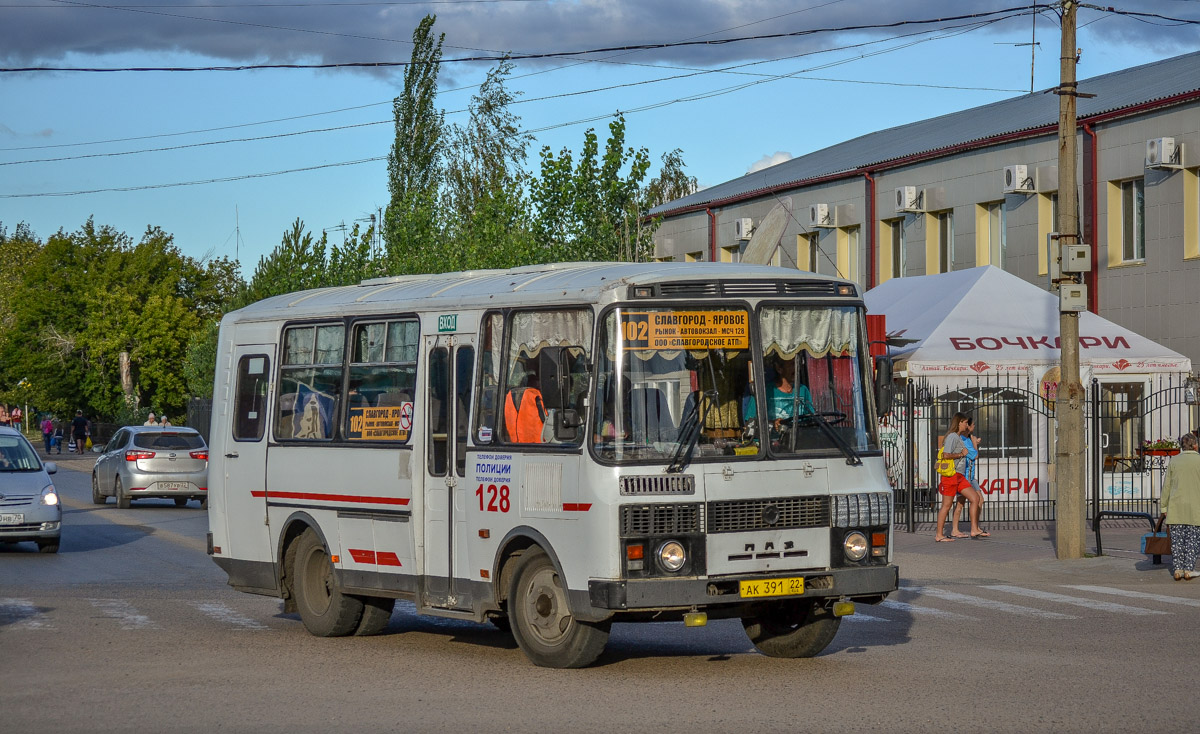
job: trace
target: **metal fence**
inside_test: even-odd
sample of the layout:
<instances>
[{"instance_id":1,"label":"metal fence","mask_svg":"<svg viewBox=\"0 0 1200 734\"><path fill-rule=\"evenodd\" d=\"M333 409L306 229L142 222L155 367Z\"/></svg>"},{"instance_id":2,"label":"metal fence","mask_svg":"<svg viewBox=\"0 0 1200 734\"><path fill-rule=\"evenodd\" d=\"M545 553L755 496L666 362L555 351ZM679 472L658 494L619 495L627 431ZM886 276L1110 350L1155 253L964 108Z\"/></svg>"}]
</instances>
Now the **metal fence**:
<instances>
[{"instance_id":1,"label":"metal fence","mask_svg":"<svg viewBox=\"0 0 1200 734\"><path fill-rule=\"evenodd\" d=\"M186 425L198 431L203 437L206 444L210 444L209 437L213 402L211 398L205 398L193 397L188 403L186 415Z\"/></svg>"},{"instance_id":2,"label":"metal fence","mask_svg":"<svg viewBox=\"0 0 1200 734\"><path fill-rule=\"evenodd\" d=\"M951 415L958 411L974 417L979 446L978 477L985 499L982 510L983 522L1048 522L1055 518L1056 488L1054 473L1056 420L1054 394L1030 384L1029 374L1018 372L965 378L953 384L922 378L911 378L891 413L881 423L881 437L889 477L895 491L896 523L913 532L918 524L935 522L939 499L935 466L939 437L947 432ZM1187 375L1165 374L1148 377L1103 376L1093 380L1085 409L1086 443L1088 454L1086 473L1089 519L1103 509L1157 513L1163 474L1173 452L1146 451L1142 442L1165 438L1173 439L1199 425L1194 383L1188 388Z\"/></svg>"}]
</instances>

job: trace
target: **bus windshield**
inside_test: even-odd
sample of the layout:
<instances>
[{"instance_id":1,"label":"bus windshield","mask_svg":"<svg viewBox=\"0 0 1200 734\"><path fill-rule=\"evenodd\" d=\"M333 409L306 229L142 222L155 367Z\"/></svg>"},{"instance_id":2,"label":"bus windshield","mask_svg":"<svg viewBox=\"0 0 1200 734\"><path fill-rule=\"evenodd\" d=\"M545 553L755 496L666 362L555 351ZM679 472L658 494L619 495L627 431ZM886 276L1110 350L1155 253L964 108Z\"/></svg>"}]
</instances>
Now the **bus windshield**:
<instances>
[{"instance_id":1,"label":"bus windshield","mask_svg":"<svg viewBox=\"0 0 1200 734\"><path fill-rule=\"evenodd\" d=\"M609 311L601 328L591 440L598 459L619 462L670 462L674 468L692 458L753 459L766 449L773 456L839 452L855 458L856 452L878 448L863 388L868 376L858 308L819 306L763 306L756 316L740 306L626 307ZM752 347L751 330L757 322L760 348Z\"/></svg>"},{"instance_id":2,"label":"bus windshield","mask_svg":"<svg viewBox=\"0 0 1200 734\"><path fill-rule=\"evenodd\" d=\"M857 451L878 450L877 434L863 387L871 381L859 310L853 307L807 306L764 306L758 312L758 322L762 345L763 385L766 410L759 411L755 400L747 409L747 420L753 423L755 435L767 438L772 454L794 454L835 449L856 461Z\"/></svg>"},{"instance_id":3,"label":"bus windshield","mask_svg":"<svg viewBox=\"0 0 1200 734\"><path fill-rule=\"evenodd\" d=\"M681 438L695 440L695 456L756 456L760 447L745 431L744 405L752 393L752 354L750 338L750 313L743 308L731 307L692 308L683 306L662 308L618 308L607 315L600 337L597 388L594 404L593 443L599 458L615 461L671 461Z\"/></svg>"}]
</instances>

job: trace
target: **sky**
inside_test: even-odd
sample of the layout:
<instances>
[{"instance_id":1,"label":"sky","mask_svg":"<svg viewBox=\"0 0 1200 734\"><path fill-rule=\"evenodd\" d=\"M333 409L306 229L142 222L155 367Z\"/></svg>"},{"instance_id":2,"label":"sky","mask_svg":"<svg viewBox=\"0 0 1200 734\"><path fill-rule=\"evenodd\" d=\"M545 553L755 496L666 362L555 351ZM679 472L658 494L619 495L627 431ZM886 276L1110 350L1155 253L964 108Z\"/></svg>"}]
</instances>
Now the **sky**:
<instances>
[{"instance_id":1,"label":"sky","mask_svg":"<svg viewBox=\"0 0 1200 734\"><path fill-rule=\"evenodd\" d=\"M0 0L0 227L26 222L38 237L78 230L90 217L138 239L151 225L172 234L183 253L196 258L237 257L247 277L298 217L309 230L340 242L344 230L380 211L388 202L386 158L394 136L392 101L402 87L403 67L87 72L63 68L124 69L407 62L413 30L425 14L437 15L436 31L445 34L438 100L448 123L465 123L467 104L494 61L454 61L468 57L572 53L518 61L506 85L520 96L512 108L533 138L526 167L535 170L540 148L578 151L589 126L604 138L615 113L625 114L627 145L646 148L654 162L676 147L703 188L869 132L1050 88L1058 82L1059 30L1055 13L1020 0L112 0L104 4L72 0ZM1189 0L1107 0L1106 7L1194 21L1190 23L1086 9L1079 10L1080 80L1200 49L1200 1ZM907 23L974 14L987 15L935 23Z\"/></svg>"}]
</instances>

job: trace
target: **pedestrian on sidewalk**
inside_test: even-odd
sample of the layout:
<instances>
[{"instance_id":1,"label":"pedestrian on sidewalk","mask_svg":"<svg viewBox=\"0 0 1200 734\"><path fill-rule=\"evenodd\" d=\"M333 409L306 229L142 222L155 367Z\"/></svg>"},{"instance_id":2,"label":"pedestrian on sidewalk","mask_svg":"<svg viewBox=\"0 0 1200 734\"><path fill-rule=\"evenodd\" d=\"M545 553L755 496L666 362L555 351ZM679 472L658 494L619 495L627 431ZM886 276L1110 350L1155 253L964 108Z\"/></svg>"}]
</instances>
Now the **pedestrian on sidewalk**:
<instances>
[{"instance_id":1,"label":"pedestrian on sidewalk","mask_svg":"<svg viewBox=\"0 0 1200 734\"><path fill-rule=\"evenodd\" d=\"M949 429L943 441L942 458L954 460L955 474L951 476L940 476L939 493L941 497L941 504L936 517L935 542L952 542L957 538L944 535L944 528L956 494L961 492L972 505L969 515L971 527L970 534L971 539L980 539L990 536L978 525L981 509L981 499L965 476L967 450L962 436L967 430L967 416L959 411L952 416Z\"/></svg>"},{"instance_id":2,"label":"pedestrian on sidewalk","mask_svg":"<svg viewBox=\"0 0 1200 734\"><path fill-rule=\"evenodd\" d=\"M75 417L71 423L71 430L77 452L82 455L85 451L85 443L89 433L89 422L84 418L82 410L77 410Z\"/></svg>"},{"instance_id":3,"label":"pedestrian on sidewalk","mask_svg":"<svg viewBox=\"0 0 1200 734\"><path fill-rule=\"evenodd\" d=\"M1200 456L1197 437L1194 433L1187 433L1179 438L1181 452L1172 458L1165 473L1160 502L1160 508L1170 532L1172 558L1171 571L1175 580L1192 580L1200 577L1196 570L1196 562L1200 552Z\"/></svg>"},{"instance_id":4,"label":"pedestrian on sidewalk","mask_svg":"<svg viewBox=\"0 0 1200 734\"><path fill-rule=\"evenodd\" d=\"M964 464L964 475L978 497L979 512L981 517L982 504L985 500L984 494L978 479L978 459L980 442L975 433L975 420L973 416L967 416L965 425L966 431L960 434L967 452ZM980 529L979 534L970 536L959 531L958 526L966 508L967 498L960 492L954 497L954 503L949 517L951 524L951 536L956 538L975 537L983 538L990 537L989 533ZM976 502L972 499L972 511Z\"/></svg>"},{"instance_id":5,"label":"pedestrian on sidewalk","mask_svg":"<svg viewBox=\"0 0 1200 734\"><path fill-rule=\"evenodd\" d=\"M51 447L56 449L56 453L61 454L62 452L62 446L64 439L64 430L61 424L55 426L53 435L51 441Z\"/></svg>"},{"instance_id":6,"label":"pedestrian on sidewalk","mask_svg":"<svg viewBox=\"0 0 1200 734\"><path fill-rule=\"evenodd\" d=\"M52 441L54 429L54 425L49 415L46 415L41 423L41 430L43 435L45 452L49 455L52 445Z\"/></svg>"}]
</instances>

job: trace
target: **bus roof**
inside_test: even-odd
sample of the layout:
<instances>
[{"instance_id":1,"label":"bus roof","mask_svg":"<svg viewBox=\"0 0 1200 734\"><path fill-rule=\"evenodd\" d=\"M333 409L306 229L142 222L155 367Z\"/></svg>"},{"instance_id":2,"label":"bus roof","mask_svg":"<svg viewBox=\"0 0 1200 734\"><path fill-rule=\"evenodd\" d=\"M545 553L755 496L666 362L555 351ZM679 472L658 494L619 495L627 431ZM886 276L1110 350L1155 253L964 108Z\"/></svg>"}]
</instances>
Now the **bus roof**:
<instances>
[{"instance_id":1,"label":"bus roof","mask_svg":"<svg viewBox=\"0 0 1200 734\"><path fill-rule=\"evenodd\" d=\"M486 270L374 278L356 285L301 291L265 299L227 315L238 321L287 319L343 312L384 313L402 310L461 309L542 305L558 301L565 303L592 303L624 300L631 286L653 286L655 296L668 298L825 297L848 297L836 288L853 282L782 267L745 265L737 263L625 263L587 262L534 265L505 270ZM862 300L856 285L851 295L856 303Z\"/></svg>"}]
</instances>

